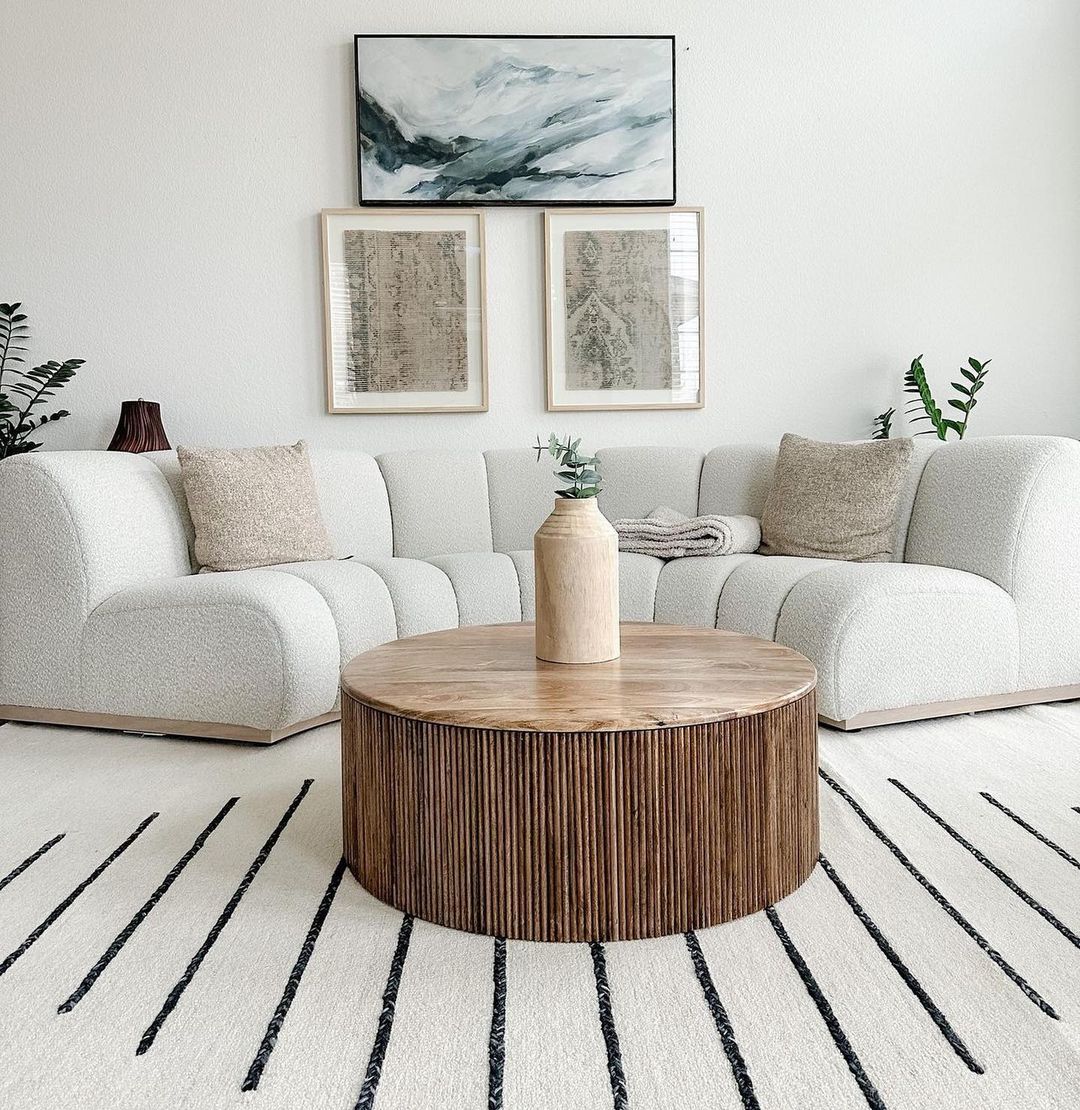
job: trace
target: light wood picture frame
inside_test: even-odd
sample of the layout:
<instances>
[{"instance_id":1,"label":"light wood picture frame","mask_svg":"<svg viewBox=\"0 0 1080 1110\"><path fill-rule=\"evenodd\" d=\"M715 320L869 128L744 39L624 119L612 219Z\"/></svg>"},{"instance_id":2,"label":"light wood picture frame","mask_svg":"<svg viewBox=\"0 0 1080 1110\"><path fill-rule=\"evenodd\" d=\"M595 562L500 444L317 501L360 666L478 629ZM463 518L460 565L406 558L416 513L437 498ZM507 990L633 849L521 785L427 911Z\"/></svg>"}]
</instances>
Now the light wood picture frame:
<instances>
[{"instance_id":1,"label":"light wood picture frame","mask_svg":"<svg viewBox=\"0 0 1080 1110\"><path fill-rule=\"evenodd\" d=\"M704 209L682 206L669 208L552 209L544 212L544 237L547 411L698 409L704 407Z\"/></svg>"},{"instance_id":2,"label":"light wood picture frame","mask_svg":"<svg viewBox=\"0 0 1080 1110\"><path fill-rule=\"evenodd\" d=\"M390 209L324 209L321 214L326 390L330 414L368 414L488 411L485 226L480 209Z\"/></svg>"}]
</instances>

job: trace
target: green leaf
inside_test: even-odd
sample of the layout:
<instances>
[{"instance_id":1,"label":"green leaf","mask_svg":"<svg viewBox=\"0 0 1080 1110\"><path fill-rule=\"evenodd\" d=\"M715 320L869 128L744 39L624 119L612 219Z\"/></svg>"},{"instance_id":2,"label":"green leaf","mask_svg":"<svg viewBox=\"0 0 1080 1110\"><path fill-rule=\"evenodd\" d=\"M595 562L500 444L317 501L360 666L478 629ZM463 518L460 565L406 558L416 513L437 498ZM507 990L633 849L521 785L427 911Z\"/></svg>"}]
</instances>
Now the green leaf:
<instances>
[{"instance_id":1,"label":"green leaf","mask_svg":"<svg viewBox=\"0 0 1080 1110\"><path fill-rule=\"evenodd\" d=\"M947 401L949 405L961 411L966 413L968 408L967 403L958 400L950 397Z\"/></svg>"},{"instance_id":2,"label":"green leaf","mask_svg":"<svg viewBox=\"0 0 1080 1110\"><path fill-rule=\"evenodd\" d=\"M973 385L971 391L972 396L976 393L984 386L985 382L984 380L980 380Z\"/></svg>"},{"instance_id":3,"label":"green leaf","mask_svg":"<svg viewBox=\"0 0 1080 1110\"><path fill-rule=\"evenodd\" d=\"M950 383L955 390L965 395L970 395L970 389L962 384L954 381Z\"/></svg>"}]
</instances>

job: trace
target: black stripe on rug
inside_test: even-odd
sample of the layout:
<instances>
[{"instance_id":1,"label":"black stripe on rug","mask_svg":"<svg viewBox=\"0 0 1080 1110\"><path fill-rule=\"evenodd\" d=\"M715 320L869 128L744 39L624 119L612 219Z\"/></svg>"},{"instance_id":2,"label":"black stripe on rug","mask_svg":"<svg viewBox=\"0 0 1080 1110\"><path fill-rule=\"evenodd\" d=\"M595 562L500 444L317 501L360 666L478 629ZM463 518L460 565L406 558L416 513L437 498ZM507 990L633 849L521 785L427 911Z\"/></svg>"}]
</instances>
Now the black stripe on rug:
<instances>
[{"instance_id":1,"label":"black stripe on rug","mask_svg":"<svg viewBox=\"0 0 1080 1110\"><path fill-rule=\"evenodd\" d=\"M346 867L345 860L341 858L334 870L302 944L298 956L288 977L281 997L269 1022L264 1036L241 1085L241 1091L251 1091L257 1089L263 1071L275 1047L279 1034L292 1003L340 884Z\"/></svg>"},{"instance_id":2,"label":"black stripe on rug","mask_svg":"<svg viewBox=\"0 0 1080 1110\"><path fill-rule=\"evenodd\" d=\"M789 936L774 907L768 906L765 910L767 917L797 973L818 1010L835 1045L861 1090L868 1105L873 1110L885 1110L885 1104L875 1086L869 1078L827 999L806 962Z\"/></svg>"},{"instance_id":3,"label":"black stripe on rug","mask_svg":"<svg viewBox=\"0 0 1080 1110\"><path fill-rule=\"evenodd\" d=\"M1044 1013L1055 1020L1059 1019L1057 1012L990 944L987 940L926 877L886 833L873 820L853 797L824 771L819 768L819 775L852 809L864 824L908 872L928 893L937 904L1024 995Z\"/></svg>"},{"instance_id":4,"label":"black stripe on rug","mask_svg":"<svg viewBox=\"0 0 1080 1110\"><path fill-rule=\"evenodd\" d=\"M136 1049L136 1055L141 1055L149 1050L167 1019L174 1009L208 953L227 924L256 875L266 861L286 826L309 790L314 780L307 778L252 862L243 878L182 975L170 992L158 1013L143 1034Z\"/></svg>"},{"instance_id":5,"label":"black stripe on rug","mask_svg":"<svg viewBox=\"0 0 1080 1110\"><path fill-rule=\"evenodd\" d=\"M69 997L58 1008L57 1013L69 1013L92 987L98 978L161 899L238 800L234 797L229 799L197 837L186 853L180 858L155 890L118 935L114 939Z\"/></svg>"},{"instance_id":6,"label":"black stripe on rug","mask_svg":"<svg viewBox=\"0 0 1080 1110\"><path fill-rule=\"evenodd\" d=\"M924 1009L948 1044L969 1069L976 1074L983 1074L985 1069L978 1063L945 1016L900 957L891 944L840 877L828 859L822 853L818 858L823 869L852 911L896 972Z\"/></svg>"},{"instance_id":7,"label":"black stripe on rug","mask_svg":"<svg viewBox=\"0 0 1080 1110\"><path fill-rule=\"evenodd\" d=\"M1027 832L1052 850L1064 860L1074 867L1080 869L1080 861L1064 849L1031 825L1025 820L986 791L981 791L980 796L1007 816Z\"/></svg>"},{"instance_id":8,"label":"black stripe on rug","mask_svg":"<svg viewBox=\"0 0 1080 1110\"><path fill-rule=\"evenodd\" d=\"M759 1110L759 1105L748 1069L741 1052L727 1013L720 999L698 939L694 931L688 931L684 936L696 976L713 1019L745 1110Z\"/></svg>"},{"instance_id":9,"label":"black stripe on rug","mask_svg":"<svg viewBox=\"0 0 1080 1110\"><path fill-rule=\"evenodd\" d=\"M408 952L414 920L411 914L404 914L382 999L382 1006L378 1020L376 1032L362 1087L353 1110L372 1110L392 1031L398 993Z\"/></svg>"},{"instance_id":10,"label":"black stripe on rug","mask_svg":"<svg viewBox=\"0 0 1080 1110\"><path fill-rule=\"evenodd\" d=\"M505 1026L507 981L506 968L506 940L498 936L494 941L493 964L493 999L488 1051L489 1067L488 1098L488 1110L503 1110L503 1079L505 1059Z\"/></svg>"},{"instance_id":11,"label":"black stripe on rug","mask_svg":"<svg viewBox=\"0 0 1080 1110\"><path fill-rule=\"evenodd\" d=\"M625 1110L628 1106L628 1094L619 1041L615 1023L603 944L594 940L589 946L591 954L596 988L601 1031L605 1046L608 1072L612 1094L614 1110Z\"/></svg>"},{"instance_id":12,"label":"black stripe on rug","mask_svg":"<svg viewBox=\"0 0 1080 1110\"><path fill-rule=\"evenodd\" d=\"M1014 880L934 811L921 799L896 779L891 778L887 780L911 800L955 841L963 847L981 864L996 877L1023 902L1037 913L1060 934L1075 947L1080 948L1080 937L1061 921L1049 910L1019 886Z\"/></svg>"},{"instance_id":13,"label":"black stripe on rug","mask_svg":"<svg viewBox=\"0 0 1080 1110\"><path fill-rule=\"evenodd\" d=\"M29 867L65 837L67 833L61 833L47 841L0 880L0 892Z\"/></svg>"},{"instance_id":14,"label":"black stripe on rug","mask_svg":"<svg viewBox=\"0 0 1080 1110\"><path fill-rule=\"evenodd\" d=\"M0 962L0 975L4 974L62 915L91 884L113 863L123 854L160 814L155 811L142 821L132 833L58 904L50 913L29 935L23 942Z\"/></svg>"}]
</instances>

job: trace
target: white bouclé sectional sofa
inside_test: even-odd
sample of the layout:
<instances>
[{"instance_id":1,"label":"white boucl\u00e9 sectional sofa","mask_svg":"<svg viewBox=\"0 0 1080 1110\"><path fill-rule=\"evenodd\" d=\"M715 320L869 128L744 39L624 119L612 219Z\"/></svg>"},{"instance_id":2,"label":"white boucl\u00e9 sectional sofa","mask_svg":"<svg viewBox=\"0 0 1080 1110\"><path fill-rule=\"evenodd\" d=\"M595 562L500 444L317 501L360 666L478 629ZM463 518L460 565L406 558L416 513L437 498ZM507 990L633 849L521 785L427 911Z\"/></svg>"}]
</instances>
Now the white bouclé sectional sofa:
<instances>
[{"instance_id":1,"label":"white boucl\u00e9 sectional sofa","mask_svg":"<svg viewBox=\"0 0 1080 1110\"><path fill-rule=\"evenodd\" d=\"M0 717L268 742L336 716L339 670L353 655L389 639L462 624L531 620L533 613L532 534L552 507L551 467L526 450L399 452L375 458L354 450L312 450L322 510L341 559L220 574L194 574L190 526L175 456L90 452L36 453L0 462ZM671 560L624 554L620 559L621 614L625 620L716 626L780 641L806 654L818 666L821 719L844 728L1080 695L1080 443L1050 437L999 437L929 448L920 440L899 512L896 562L867 564L749 555ZM777 453L773 447L723 446L707 452L685 448L615 448L599 451L606 484L599 506L609 518L639 517L664 504L685 513L761 513Z\"/></svg>"}]
</instances>

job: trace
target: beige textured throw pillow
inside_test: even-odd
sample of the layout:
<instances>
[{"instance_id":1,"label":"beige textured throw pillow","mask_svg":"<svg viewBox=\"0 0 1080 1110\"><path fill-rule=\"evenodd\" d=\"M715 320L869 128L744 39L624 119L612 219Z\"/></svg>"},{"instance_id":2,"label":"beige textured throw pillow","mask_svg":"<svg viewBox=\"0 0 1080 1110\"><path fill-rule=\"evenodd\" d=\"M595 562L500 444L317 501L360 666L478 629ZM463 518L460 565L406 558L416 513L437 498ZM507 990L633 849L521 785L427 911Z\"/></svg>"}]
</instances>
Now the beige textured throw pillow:
<instances>
[{"instance_id":1,"label":"beige textured throw pillow","mask_svg":"<svg viewBox=\"0 0 1080 1110\"><path fill-rule=\"evenodd\" d=\"M203 570L228 571L285 563L334 558L334 552L322 518L306 443L301 441L293 445L235 449L177 447L177 451L190 515L195 529L195 558Z\"/></svg>"},{"instance_id":2,"label":"beige textured throw pillow","mask_svg":"<svg viewBox=\"0 0 1080 1110\"><path fill-rule=\"evenodd\" d=\"M798 556L868 562L889 560L892 551L899 494L904 483L912 452L912 440L902 439L856 443L831 443L809 440L788 433L782 437L774 479L762 516L762 554Z\"/></svg>"}]
</instances>

